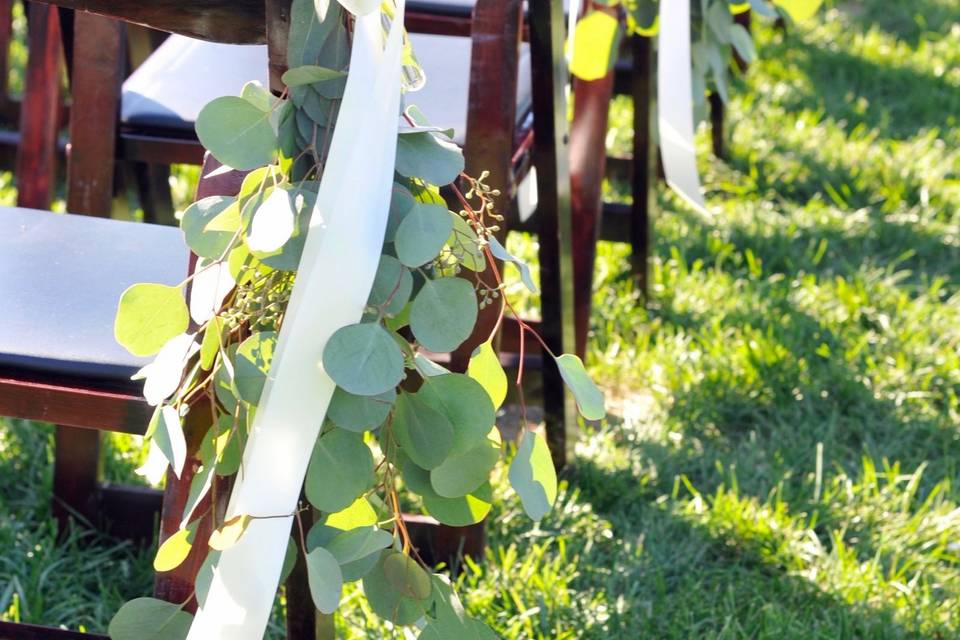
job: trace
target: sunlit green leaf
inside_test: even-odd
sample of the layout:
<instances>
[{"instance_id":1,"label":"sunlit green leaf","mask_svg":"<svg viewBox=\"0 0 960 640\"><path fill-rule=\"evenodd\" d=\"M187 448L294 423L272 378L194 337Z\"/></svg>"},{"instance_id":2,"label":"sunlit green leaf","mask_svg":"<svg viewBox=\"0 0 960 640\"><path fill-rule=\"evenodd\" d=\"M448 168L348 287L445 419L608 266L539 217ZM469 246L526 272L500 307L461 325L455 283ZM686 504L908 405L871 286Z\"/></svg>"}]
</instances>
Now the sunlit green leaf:
<instances>
[{"instance_id":1,"label":"sunlit green leaf","mask_svg":"<svg viewBox=\"0 0 960 640\"><path fill-rule=\"evenodd\" d=\"M210 196L194 202L184 211L180 224L187 244L194 253L201 257L212 259L220 259L225 253L240 226L239 209L236 205L236 197ZM236 215L232 218L234 226L231 230L226 221L231 216L223 214L231 207ZM212 228L207 228L214 220L221 220Z\"/></svg>"},{"instance_id":2,"label":"sunlit green leaf","mask_svg":"<svg viewBox=\"0 0 960 640\"><path fill-rule=\"evenodd\" d=\"M111 640L185 640L194 617L182 610L182 605L170 603L162 600L144 597L132 600L124 604L109 623L108 632Z\"/></svg>"},{"instance_id":3,"label":"sunlit green leaf","mask_svg":"<svg viewBox=\"0 0 960 640\"><path fill-rule=\"evenodd\" d=\"M574 37L574 52L570 67L571 73L584 80L597 80L607 75L616 60L616 55L619 50L620 32L620 23L615 16L595 9L579 21L576 27Z\"/></svg>"},{"instance_id":4,"label":"sunlit green leaf","mask_svg":"<svg viewBox=\"0 0 960 640\"><path fill-rule=\"evenodd\" d=\"M590 378L585 369L582 362L577 356L570 354L564 354L556 358L556 362L565 383L573 394L580 412L583 417L589 420L600 420L606 416L605 402L603 394Z\"/></svg>"},{"instance_id":5,"label":"sunlit green leaf","mask_svg":"<svg viewBox=\"0 0 960 640\"><path fill-rule=\"evenodd\" d=\"M277 341L277 333L271 331L255 333L241 343L237 349L235 363L235 385L242 399L254 406L258 403L269 371Z\"/></svg>"},{"instance_id":6,"label":"sunlit green leaf","mask_svg":"<svg viewBox=\"0 0 960 640\"><path fill-rule=\"evenodd\" d=\"M290 68L283 74L282 79L283 83L289 88L331 80L346 78L343 72L315 65L301 65L301 66Z\"/></svg>"},{"instance_id":7,"label":"sunlit green leaf","mask_svg":"<svg viewBox=\"0 0 960 640\"><path fill-rule=\"evenodd\" d=\"M155 354L172 338L185 332L189 324L189 313L181 288L158 284L145 283L131 285L121 296L115 323L115 337L118 343L137 356L149 356Z\"/></svg>"},{"instance_id":8,"label":"sunlit green leaf","mask_svg":"<svg viewBox=\"0 0 960 640\"><path fill-rule=\"evenodd\" d=\"M556 499L557 489L557 480L555 470L548 446L542 437L531 431L526 431L509 471L509 479L513 488L520 496L524 509L531 519L538 521L548 513Z\"/></svg>"},{"instance_id":9,"label":"sunlit green leaf","mask_svg":"<svg viewBox=\"0 0 960 640\"><path fill-rule=\"evenodd\" d=\"M154 559L153 566L155 571L160 572L170 571L179 566L186 559L190 552L195 531L195 527L188 527L179 530L164 541L160 546Z\"/></svg>"},{"instance_id":10,"label":"sunlit green leaf","mask_svg":"<svg viewBox=\"0 0 960 640\"><path fill-rule=\"evenodd\" d=\"M493 347L491 342L487 341L478 347L473 353L469 362L467 374L483 387L493 403L494 407L498 409L503 403L506 397L508 388L507 376Z\"/></svg>"},{"instance_id":11,"label":"sunlit green leaf","mask_svg":"<svg viewBox=\"0 0 960 640\"><path fill-rule=\"evenodd\" d=\"M243 98L231 96L223 96L212 101L205 106L198 115L196 123L196 131L202 145L220 162L238 170L249 170L272 162L277 152L278 140L270 121L269 114L264 112Z\"/></svg>"}]
</instances>

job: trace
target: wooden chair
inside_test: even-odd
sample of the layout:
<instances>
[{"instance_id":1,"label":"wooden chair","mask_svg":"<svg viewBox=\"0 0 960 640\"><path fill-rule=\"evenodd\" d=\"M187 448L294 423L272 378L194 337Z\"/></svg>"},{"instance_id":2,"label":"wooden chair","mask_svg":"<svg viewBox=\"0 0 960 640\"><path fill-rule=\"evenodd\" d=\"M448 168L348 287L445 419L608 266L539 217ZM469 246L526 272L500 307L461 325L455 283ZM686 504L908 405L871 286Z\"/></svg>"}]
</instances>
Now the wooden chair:
<instances>
[{"instance_id":1,"label":"wooden chair","mask_svg":"<svg viewBox=\"0 0 960 640\"><path fill-rule=\"evenodd\" d=\"M137 493L96 485L96 465L100 430L142 433L150 412L127 377L140 363L112 345L112 318L118 294L128 282L146 280L177 282L186 272L186 252L175 230L155 226L63 216L37 211L10 209L0 215L7 243L1 259L23 271L17 279L3 279L8 297L22 302L2 319L10 339L0 345L0 415L59 423L54 488L62 512L107 519L137 514ZM572 334L564 291L569 290L570 252L564 247L570 223L566 149L567 141L561 57L563 24L559 7L544 0L534 0L531 13L532 75L533 131L540 143L531 150L538 168L541 247L544 263L543 288L560 294L545 297L543 335L557 352L569 350ZM112 168L98 161L113 157L116 129L118 62L123 45L115 25L89 13L77 12L71 46L79 63L72 68L73 105L68 180L68 209L75 213L104 216L110 209ZM58 0L60 6L98 12L177 33L230 42L267 42L273 85L282 71L284 51L277 36L285 32L283 3L247 1L199 0L187 6L171 0L151 3L129 0ZM483 131L498 133L484 144L467 142L469 162L497 170L506 182L515 160L515 81L484 86L480 82L492 76L474 74L471 82L483 90L484 100L471 98L468 127L482 114L474 103L482 102L503 126L478 124L470 136L478 142ZM501 3L489 0L490 14L481 11L471 26L474 67L504 75L506 59L515 65L520 53L519 0ZM176 571L158 577L156 593L175 602L189 596L199 560L192 558ZM191 477L187 472L179 480L169 477L165 494L162 538L176 530ZM74 638L81 634L0 623L0 636L7 638ZM226 174L213 181L201 182L202 196L235 190L237 177ZM97 238L104 238L101 256L87 252ZM561 397L553 415L571 418ZM494 47L492 40L505 37L511 46ZM496 21L506 15L514 20Z\"/></svg>"}]
</instances>

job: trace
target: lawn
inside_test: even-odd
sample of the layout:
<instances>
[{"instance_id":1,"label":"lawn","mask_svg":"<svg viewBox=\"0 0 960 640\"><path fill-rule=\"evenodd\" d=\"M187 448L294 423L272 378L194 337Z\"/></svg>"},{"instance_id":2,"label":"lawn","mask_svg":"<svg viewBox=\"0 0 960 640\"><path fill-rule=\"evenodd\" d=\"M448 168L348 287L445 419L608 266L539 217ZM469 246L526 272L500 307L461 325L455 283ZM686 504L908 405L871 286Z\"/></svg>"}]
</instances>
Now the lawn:
<instances>
[{"instance_id":1,"label":"lawn","mask_svg":"<svg viewBox=\"0 0 960 640\"><path fill-rule=\"evenodd\" d=\"M960 122L960 9L954 0L863 0L838 3L813 23L782 34L765 25L756 28L760 60L739 83L730 110L730 160L723 164L709 157L707 132L701 132L702 168L715 221L706 224L660 187L651 301L644 305L629 280L629 249L622 245L600 245L589 365L610 396L610 420L586 429L554 512L533 529L505 481L491 524L488 557L459 574L466 606L507 638L791 638L960 638ZM0 420L0 618L101 630L122 600L150 593L150 552L78 531L57 545L49 515L51 428ZM140 454L135 442L114 438L106 464L108 478L129 481ZM385 632L366 619L361 600L351 599L340 638L381 638ZM616 102L609 144L616 153L629 149L629 102ZM531 240L515 236L513 246L532 254ZM4 198L10 199L10 177L2 177ZM627 185L611 184L612 195L628 192Z\"/></svg>"}]
</instances>

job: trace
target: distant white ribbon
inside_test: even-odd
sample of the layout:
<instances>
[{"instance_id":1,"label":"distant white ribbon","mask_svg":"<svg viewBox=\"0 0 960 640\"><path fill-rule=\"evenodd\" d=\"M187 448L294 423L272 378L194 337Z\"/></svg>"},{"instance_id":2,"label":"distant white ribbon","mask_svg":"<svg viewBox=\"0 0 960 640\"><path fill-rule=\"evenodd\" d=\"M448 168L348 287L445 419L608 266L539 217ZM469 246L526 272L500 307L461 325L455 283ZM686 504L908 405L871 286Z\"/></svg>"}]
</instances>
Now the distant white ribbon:
<instances>
[{"instance_id":1,"label":"distant white ribbon","mask_svg":"<svg viewBox=\"0 0 960 640\"><path fill-rule=\"evenodd\" d=\"M703 196L697 167L694 140L694 129L690 16L690 2L686 0L662 0L659 4L658 89L658 118L660 145L666 179L669 186L702 214L709 216Z\"/></svg>"},{"instance_id":2,"label":"distant white ribbon","mask_svg":"<svg viewBox=\"0 0 960 640\"><path fill-rule=\"evenodd\" d=\"M360 321L378 264L386 226L394 168L399 108L404 0L400 0L385 46L379 10L357 17L353 39L350 73L296 280L267 381L244 454L242 467L230 498L227 515L272 516L294 513L313 446L336 385L322 368L322 353L329 337L339 328ZM208 594L191 627L188 640L262 640L274 602L293 516L253 520L237 544L221 553Z\"/></svg>"}]
</instances>

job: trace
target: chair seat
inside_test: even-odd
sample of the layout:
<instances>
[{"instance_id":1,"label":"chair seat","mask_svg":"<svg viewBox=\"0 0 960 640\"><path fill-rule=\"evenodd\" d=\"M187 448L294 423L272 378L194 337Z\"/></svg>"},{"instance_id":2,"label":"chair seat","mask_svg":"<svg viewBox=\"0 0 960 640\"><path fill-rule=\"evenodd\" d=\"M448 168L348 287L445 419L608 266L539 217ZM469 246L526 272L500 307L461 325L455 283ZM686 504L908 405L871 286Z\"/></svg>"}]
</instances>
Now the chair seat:
<instances>
[{"instance_id":1,"label":"chair seat","mask_svg":"<svg viewBox=\"0 0 960 640\"><path fill-rule=\"evenodd\" d=\"M267 86L267 47L252 45L223 45L172 35L123 84L121 119L124 127L168 130L184 135L193 135L194 123L203 106L218 96L237 95L248 80L258 80ZM455 130L455 141L464 143L467 116L471 45L469 38L415 34L410 36L417 56L429 80L423 90L407 95L407 102L419 105L434 125ZM532 103L529 50L525 44L522 51L517 96L518 124L530 110Z\"/></svg>"},{"instance_id":2,"label":"chair seat","mask_svg":"<svg viewBox=\"0 0 960 640\"><path fill-rule=\"evenodd\" d=\"M116 342L112 331L118 301L125 288L140 281L176 285L186 277L189 256L180 231L175 228L17 208L0 208L0 297L5 303L0 319L0 370L26 370L48 377L80 377L94 381L124 382L150 359L134 357Z\"/></svg>"}]
</instances>

